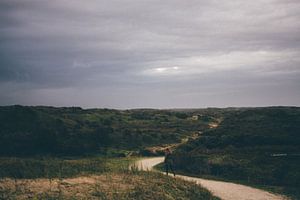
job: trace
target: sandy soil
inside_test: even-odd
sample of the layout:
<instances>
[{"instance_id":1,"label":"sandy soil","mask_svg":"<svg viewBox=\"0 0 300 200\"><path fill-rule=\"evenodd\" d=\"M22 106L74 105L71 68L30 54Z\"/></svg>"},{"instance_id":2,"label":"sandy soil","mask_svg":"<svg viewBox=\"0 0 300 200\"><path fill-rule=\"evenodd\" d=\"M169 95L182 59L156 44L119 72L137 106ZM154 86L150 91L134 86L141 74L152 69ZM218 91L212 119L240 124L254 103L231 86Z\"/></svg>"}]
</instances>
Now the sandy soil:
<instances>
[{"instance_id":1,"label":"sandy soil","mask_svg":"<svg viewBox=\"0 0 300 200\"><path fill-rule=\"evenodd\" d=\"M228 182L208 180L200 178L191 177L187 176L177 175L176 177L182 178L182 179L195 182L205 188L214 193L212 194L225 200L285 200L289 198L280 195L276 195L266 191L239 184L232 183ZM153 170L153 166L163 162L164 157L157 157L155 158L150 158L144 159L137 161L135 165L138 169L143 170Z\"/></svg>"}]
</instances>

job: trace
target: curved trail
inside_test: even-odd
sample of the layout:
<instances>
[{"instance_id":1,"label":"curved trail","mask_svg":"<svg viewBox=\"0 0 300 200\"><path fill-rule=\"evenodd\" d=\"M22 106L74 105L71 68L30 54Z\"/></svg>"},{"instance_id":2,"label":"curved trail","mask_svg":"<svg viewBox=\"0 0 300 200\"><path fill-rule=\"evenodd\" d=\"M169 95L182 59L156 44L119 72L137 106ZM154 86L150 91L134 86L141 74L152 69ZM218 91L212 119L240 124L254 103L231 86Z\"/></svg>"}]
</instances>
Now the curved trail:
<instances>
[{"instance_id":1,"label":"curved trail","mask_svg":"<svg viewBox=\"0 0 300 200\"><path fill-rule=\"evenodd\" d=\"M276 195L263 190L258 189L243 185L228 182L209 180L198 178L180 175L175 176L185 180L195 182L200 185L212 192L212 194L224 200L287 200L288 198L280 195ZM139 170L152 170L154 166L164 161L164 157L157 157L155 158L148 158L142 159L136 162L135 165Z\"/></svg>"}]
</instances>

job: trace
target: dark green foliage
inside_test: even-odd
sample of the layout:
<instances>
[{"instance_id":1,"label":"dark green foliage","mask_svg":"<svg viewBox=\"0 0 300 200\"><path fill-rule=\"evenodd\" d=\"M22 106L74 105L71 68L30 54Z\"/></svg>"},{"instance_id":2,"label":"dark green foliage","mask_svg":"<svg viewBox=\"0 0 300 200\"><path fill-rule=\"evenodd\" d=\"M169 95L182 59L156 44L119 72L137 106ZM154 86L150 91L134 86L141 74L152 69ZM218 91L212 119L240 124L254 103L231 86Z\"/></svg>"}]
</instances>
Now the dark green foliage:
<instances>
[{"instance_id":1,"label":"dark green foliage","mask_svg":"<svg viewBox=\"0 0 300 200\"><path fill-rule=\"evenodd\" d=\"M66 108L44 107L10 106L0 107L0 155L11 156L17 156L44 155L48 154L55 155L81 155L98 153L107 148L113 148L137 150L149 146L180 142L181 138L185 137L199 131L207 128L209 121L193 121L189 119L196 112L208 112L205 110L183 111L156 110L148 109L128 110L124 111L104 109L90 109L86 110L75 107ZM211 115L215 115L214 111Z\"/></svg>"},{"instance_id":2,"label":"dark green foliage","mask_svg":"<svg viewBox=\"0 0 300 200\"><path fill-rule=\"evenodd\" d=\"M218 128L205 131L200 138L179 147L175 154L177 168L190 174L216 176L231 180L242 181L252 184L284 186L290 188L300 187L300 108L292 107L271 107L269 108L253 108L238 110L224 115L224 119Z\"/></svg>"},{"instance_id":3,"label":"dark green foliage","mask_svg":"<svg viewBox=\"0 0 300 200\"><path fill-rule=\"evenodd\" d=\"M183 112L176 112L175 115L176 117L182 119L186 119L188 116L189 115Z\"/></svg>"},{"instance_id":4,"label":"dark green foliage","mask_svg":"<svg viewBox=\"0 0 300 200\"><path fill-rule=\"evenodd\" d=\"M93 151L109 142L109 136L112 132L112 128L98 123L85 123L79 119L74 113L78 112L82 112L82 110L78 108L65 108L60 110L53 108L40 108L16 106L10 107L0 107L0 154L5 155L20 155L43 154L63 154L76 155Z\"/></svg>"}]
</instances>

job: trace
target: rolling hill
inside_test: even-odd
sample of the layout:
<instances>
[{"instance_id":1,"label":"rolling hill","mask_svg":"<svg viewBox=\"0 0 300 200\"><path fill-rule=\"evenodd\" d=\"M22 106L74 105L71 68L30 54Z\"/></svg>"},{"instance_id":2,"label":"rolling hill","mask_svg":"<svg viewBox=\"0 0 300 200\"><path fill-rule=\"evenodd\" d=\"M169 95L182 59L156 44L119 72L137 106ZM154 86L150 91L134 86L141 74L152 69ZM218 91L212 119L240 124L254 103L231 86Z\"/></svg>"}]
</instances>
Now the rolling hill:
<instances>
[{"instance_id":1,"label":"rolling hill","mask_svg":"<svg viewBox=\"0 0 300 200\"><path fill-rule=\"evenodd\" d=\"M186 111L166 110L142 109L130 110L92 109L82 109L77 107L61 108L50 107L8 106L0 107L0 155L16 155L20 156L25 155L76 155L93 154L97 153L102 154L106 154L108 149L129 150L140 150L148 146L154 146L163 144L180 142L181 139L194 133L208 128L209 124L222 114L219 109L201 110L191 110ZM205 119L195 120L193 118L195 112L205 114Z\"/></svg>"},{"instance_id":2,"label":"rolling hill","mask_svg":"<svg viewBox=\"0 0 300 200\"><path fill-rule=\"evenodd\" d=\"M206 130L197 140L191 141L181 146L176 150L175 157L177 168L183 172L200 176L221 177L227 180L232 180L241 181L250 184L281 186L286 190L292 190L295 192L300 185L300 108L292 107L269 107L267 108L251 108L239 110L226 115L220 125L214 129Z\"/></svg>"}]
</instances>

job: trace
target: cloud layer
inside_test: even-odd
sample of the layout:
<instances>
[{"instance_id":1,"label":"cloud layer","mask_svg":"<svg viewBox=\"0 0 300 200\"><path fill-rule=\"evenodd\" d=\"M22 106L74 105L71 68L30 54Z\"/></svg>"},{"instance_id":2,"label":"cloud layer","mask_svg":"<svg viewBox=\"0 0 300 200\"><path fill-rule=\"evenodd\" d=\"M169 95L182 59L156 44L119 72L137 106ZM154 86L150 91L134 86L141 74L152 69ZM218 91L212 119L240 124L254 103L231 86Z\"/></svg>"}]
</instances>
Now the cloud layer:
<instances>
[{"instance_id":1,"label":"cloud layer","mask_svg":"<svg viewBox=\"0 0 300 200\"><path fill-rule=\"evenodd\" d=\"M246 2L241 0L229 1L193 1L170 0L162 1L152 0L73 1L59 0L48 1L26 0L22 1L12 0L2 0L0 4L0 81L0 105L14 104L97 107L127 108L144 107L169 108L174 107L243 106L290 105L300 106L300 2L296 0L261 0Z\"/></svg>"}]
</instances>

